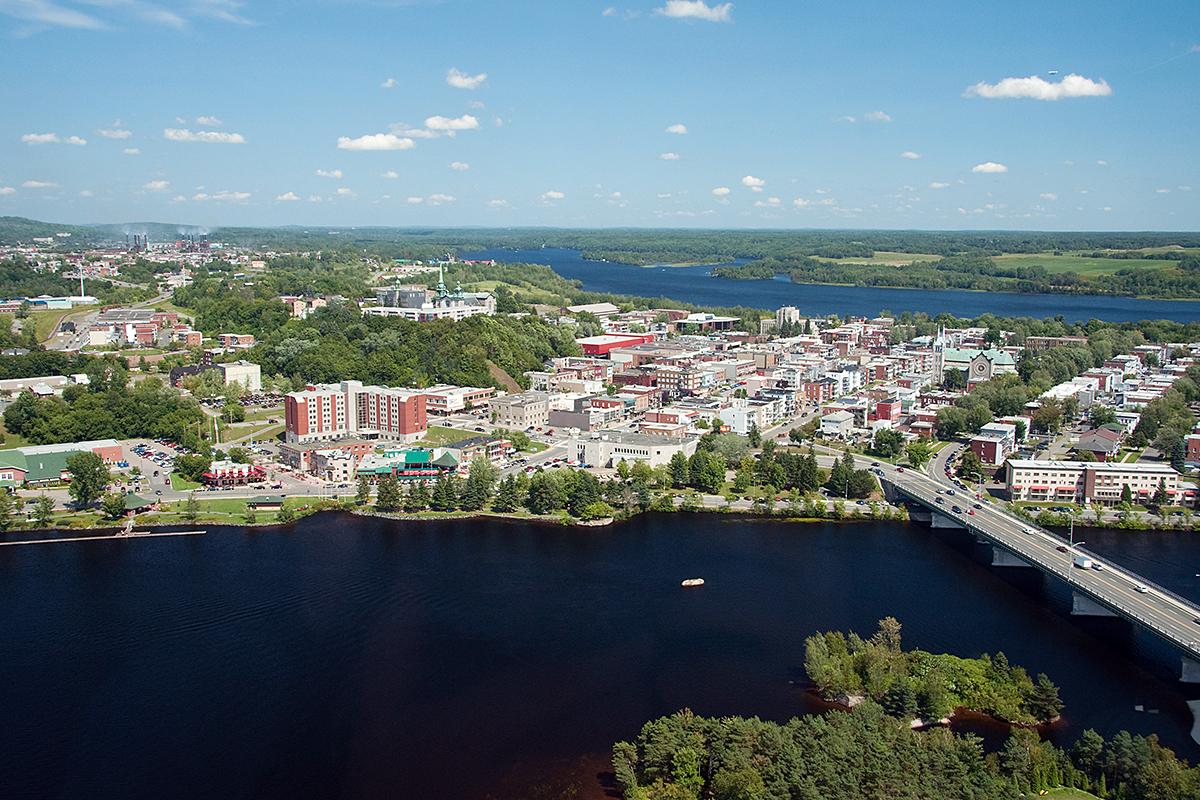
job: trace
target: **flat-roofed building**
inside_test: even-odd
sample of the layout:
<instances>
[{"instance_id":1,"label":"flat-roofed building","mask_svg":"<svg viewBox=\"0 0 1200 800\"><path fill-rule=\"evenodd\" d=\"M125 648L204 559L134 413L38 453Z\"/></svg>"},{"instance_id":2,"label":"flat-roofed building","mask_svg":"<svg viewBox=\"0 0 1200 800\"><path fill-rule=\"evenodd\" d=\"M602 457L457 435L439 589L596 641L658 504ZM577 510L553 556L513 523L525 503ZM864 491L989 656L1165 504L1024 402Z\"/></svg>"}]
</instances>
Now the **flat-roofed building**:
<instances>
[{"instance_id":1,"label":"flat-roofed building","mask_svg":"<svg viewBox=\"0 0 1200 800\"><path fill-rule=\"evenodd\" d=\"M1022 459L1010 459L1006 465L1006 484L1011 500L1092 503L1110 506L1120 504L1124 488L1128 486L1134 502L1149 503L1162 486L1170 504L1192 506L1196 500L1193 486L1181 484L1179 474L1167 464L1154 462L1108 463Z\"/></svg>"},{"instance_id":2,"label":"flat-roofed building","mask_svg":"<svg viewBox=\"0 0 1200 800\"><path fill-rule=\"evenodd\" d=\"M344 381L339 384L311 385L302 391L289 393L285 398L286 441L293 443L334 440L351 437L409 442L422 438L427 428L425 395L417 391L377 386L365 386L359 381Z\"/></svg>"},{"instance_id":3,"label":"flat-roofed building","mask_svg":"<svg viewBox=\"0 0 1200 800\"><path fill-rule=\"evenodd\" d=\"M602 431L572 439L570 446L578 461L593 467L613 468L622 461L632 463L642 461L653 467L668 464L676 452L689 457L695 452L698 440L695 436L679 439L644 434L613 431Z\"/></svg>"},{"instance_id":4,"label":"flat-roofed building","mask_svg":"<svg viewBox=\"0 0 1200 800\"><path fill-rule=\"evenodd\" d=\"M548 423L550 409L549 394L542 392L525 392L496 397L491 400L491 406L495 423L502 427L523 430L531 428L545 427Z\"/></svg>"}]
</instances>

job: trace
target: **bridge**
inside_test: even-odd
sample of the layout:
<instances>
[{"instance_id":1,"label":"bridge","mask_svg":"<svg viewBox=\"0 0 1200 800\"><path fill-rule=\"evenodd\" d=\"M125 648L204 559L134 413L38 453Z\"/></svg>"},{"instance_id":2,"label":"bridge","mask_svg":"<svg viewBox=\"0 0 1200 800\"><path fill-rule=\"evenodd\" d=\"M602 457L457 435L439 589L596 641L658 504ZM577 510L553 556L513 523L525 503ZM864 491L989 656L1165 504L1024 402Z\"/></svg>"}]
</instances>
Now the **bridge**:
<instances>
[{"instance_id":1,"label":"bridge","mask_svg":"<svg viewBox=\"0 0 1200 800\"><path fill-rule=\"evenodd\" d=\"M1073 614L1124 618L1166 641L1181 653L1181 681L1200 684L1200 606L1126 569L1075 546L1063 553L1064 540L987 502L977 504L970 494L924 472L880 463L874 468L889 499L907 502L917 518L928 512L932 526L962 528L993 547L993 565L1032 567L1066 582L1073 592ZM1074 567L1073 558L1083 554L1104 567L1099 570Z\"/></svg>"}]
</instances>

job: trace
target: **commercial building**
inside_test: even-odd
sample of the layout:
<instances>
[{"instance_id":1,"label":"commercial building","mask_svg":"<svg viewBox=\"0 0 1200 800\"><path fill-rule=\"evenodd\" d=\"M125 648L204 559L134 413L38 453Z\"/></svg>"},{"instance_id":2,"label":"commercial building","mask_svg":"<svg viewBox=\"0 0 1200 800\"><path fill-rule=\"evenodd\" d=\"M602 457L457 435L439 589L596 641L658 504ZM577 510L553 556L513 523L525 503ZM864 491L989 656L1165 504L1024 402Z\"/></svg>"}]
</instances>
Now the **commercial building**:
<instances>
[{"instance_id":1,"label":"commercial building","mask_svg":"<svg viewBox=\"0 0 1200 800\"><path fill-rule=\"evenodd\" d=\"M1180 483L1179 474L1166 463L1105 463L1024 459L1009 459L1006 468L1006 486L1012 500L1090 503L1112 506L1120 503L1124 489L1127 485L1134 502L1145 503L1152 500L1161 487L1165 490L1168 504L1192 506L1195 500L1195 487Z\"/></svg>"},{"instance_id":2,"label":"commercial building","mask_svg":"<svg viewBox=\"0 0 1200 800\"><path fill-rule=\"evenodd\" d=\"M70 477L66 462L73 455L83 452L95 453L107 464L114 464L123 459L123 448L116 440L106 439L67 443L29 446L0 450L0 487L39 486L64 480Z\"/></svg>"},{"instance_id":3,"label":"commercial building","mask_svg":"<svg viewBox=\"0 0 1200 800\"><path fill-rule=\"evenodd\" d=\"M984 465L997 466L1003 463L1016 448L1016 425L994 422L984 425L976 435L972 437L968 444L970 448Z\"/></svg>"},{"instance_id":4,"label":"commercial building","mask_svg":"<svg viewBox=\"0 0 1200 800\"><path fill-rule=\"evenodd\" d=\"M266 479L266 474L264 469L256 465L225 461L213 461L207 471L201 475L201 481L207 485L218 486L237 486L261 482Z\"/></svg>"},{"instance_id":5,"label":"commercial building","mask_svg":"<svg viewBox=\"0 0 1200 800\"><path fill-rule=\"evenodd\" d=\"M420 392L379 386L365 386L359 381L344 381L340 383L309 386L303 391L289 393L285 398L285 440L290 443L329 441L351 437L409 442L419 439L425 434L427 423L425 395Z\"/></svg>"},{"instance_id":6,"label":"commercial building","mask_svg":"<svg viewBox=\"0 0 1200 800\"><path fill-rule=\"evenodd\" d=\"M594 433L573 439L570 446L578 461L593 467L614 467L622 461L632 462L643 461L653 467L667 464L677 452L689 457L695 452L698 440L694 437L678 440L658 436L612 431Z\"/></svg>"},{"instance_id":7,"label":"commercial building","mask_svg":"<svg viewBox=\"0 0 1200 800\"><path fill-rule=\"evenodd\" d=\"M576 343L579 344L585 355L593 357L606 356L615 348L626 347L654 342L654 334L646 334L614 334L585 337L576 339Z\"/></svg>"},{"instance_id":8,"label":"commercial building","mask_svg":"<svg viewBox=\"0 0 1200 800\"><path fill-rule=\"evenodd\" d=\"M543 392L525 392L496 397L491 400L491 406L495 423L502 427L520 430L543 427L549 424L550 403L548 394Z\"/></svg>"},{"instance_id":9,"label":"commercial building","mask_svg":"<svg viewBox=\"0 0 1200 800\"><path fill-rule=\"evenodd\" d=\"M427 413L445 416L471 409L487 408L490 398L496 393L494 388L463 387L444 384L440 384L421 390L425 394Z\"/></svg>"}]
</instances>

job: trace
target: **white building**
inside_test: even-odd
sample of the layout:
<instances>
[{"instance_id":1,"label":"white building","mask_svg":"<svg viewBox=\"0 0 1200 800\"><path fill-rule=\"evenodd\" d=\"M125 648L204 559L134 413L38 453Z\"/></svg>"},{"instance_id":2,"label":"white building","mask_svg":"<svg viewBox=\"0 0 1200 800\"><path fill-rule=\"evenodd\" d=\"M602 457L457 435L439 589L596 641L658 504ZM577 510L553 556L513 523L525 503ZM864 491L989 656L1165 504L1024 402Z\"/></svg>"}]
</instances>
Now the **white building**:
<instances>
[{"instance_id":1,"label":"white building","mask_svg":"<svg viewBox=\"0 0 1200 800\"><path fill-rule=\"evenodd\" d=\"M1192 506L1195 500L1194 486L1180 483L1179 474L1166 463L1116 463L1019 459L1011 459L1007 462L1006 475L1007 489L1012 500L1093 503L1112 506L1120 503L1124 487L1128 486L1134 503L1150 502L1161 486L1166 489L1169 504Z\"/></svg>"},{"instance_id":2,"label":"white building","mask_svg":"<svg viewBox=\"0 0 1200 800\"><path fill-rule=\"evenodd\" d=\"M593 467L616 467L622 460L631 463L642 461L654 467L668 464L675 453L682 453L688 457L695 453L698 439L694 437L675 439L649 435L614 431L604 431L573 439L570 445L572 451L580 462Z\"/></svg>"},{"instance_id":3,"label":"white building","mask_svg":"<svg viewBox=\"0 0 1200 800\"><path fill-rule=\"evenodd\" d=\"M855 418L853 413L844 410L833 412L822 417L820 421L820 432L822 436L830 438L848 438L852 432Z\"/></svg>"},{"instance_id":4,"label":"white building","mask_svg":"<svg viewBox=\"0 0 1200 800\"><path fill-rule=\"evenodd\" d=\"M227 386L235 384L241 385L247 393L258 393L262 390L261 369L259 364L241 360L236 362L220 363L213 365L223 374L224 384Z\"/></svg>"}]
</instances>

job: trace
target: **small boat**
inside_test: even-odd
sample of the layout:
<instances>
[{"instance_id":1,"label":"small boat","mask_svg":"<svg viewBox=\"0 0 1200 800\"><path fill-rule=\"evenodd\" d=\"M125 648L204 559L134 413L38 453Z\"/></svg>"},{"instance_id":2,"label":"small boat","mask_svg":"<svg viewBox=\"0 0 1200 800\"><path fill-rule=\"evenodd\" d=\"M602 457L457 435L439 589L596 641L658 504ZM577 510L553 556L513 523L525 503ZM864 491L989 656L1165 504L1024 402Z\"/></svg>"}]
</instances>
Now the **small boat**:
<instances>
[{"instance_id":1,"label":"small boat","mask_svg":"<svg viewBox=\"0 0 1200 800\"><path fill-rule=\"evenodd\" d=\"M686 588L703 586L705 582L703 578L689 578L691 579L686 579L681 582L681 586Z\"/></svg>"}]
</instances>

